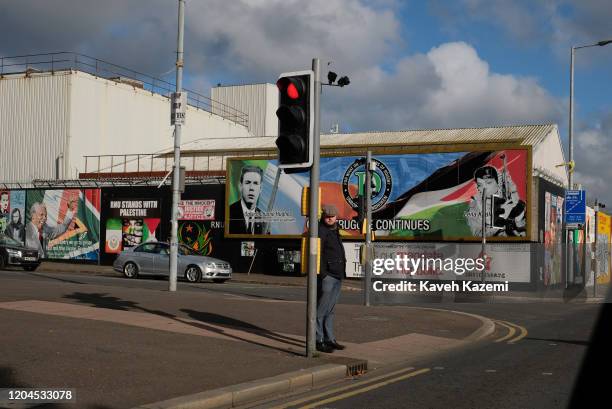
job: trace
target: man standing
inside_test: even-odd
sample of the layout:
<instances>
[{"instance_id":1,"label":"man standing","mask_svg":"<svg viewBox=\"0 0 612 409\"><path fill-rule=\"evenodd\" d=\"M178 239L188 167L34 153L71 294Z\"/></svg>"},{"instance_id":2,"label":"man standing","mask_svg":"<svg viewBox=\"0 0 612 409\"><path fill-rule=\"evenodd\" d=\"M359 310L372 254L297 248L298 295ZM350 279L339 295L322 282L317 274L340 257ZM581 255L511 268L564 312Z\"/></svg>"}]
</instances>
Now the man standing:
<instances>
[{"instance_id":1,"label":"man standing","mask_svg":"<svg viewBox=\"0 0 612 409\"><path fill-rule=\"evenodd\" d=\"M241 198L229 206L229 234L265 234L265 224L262 219L262 213L257 204L261 191L261 187L263 176L263 170L256 166L244 166L241 170L239 190Z\"/></svg>"},{"instance_id":2,"label":"man standing","mask_svg":"<svg viewBox=\"0 0 612 409\"><path fill-rule=\"evenodd\" d=\"M339 298L342 281L344 277L346 266L346 258L337 223L338 209L332 205L323 205L322 210L322 219L319 225L319 237L321 241L320 270L317 281L318 293L316 331L316 347L318 351L330 353L335 349L343 350L345 347L337 342L333 330L335 311L335 306Z\"/></svg>"},{"instance_id":3,"label":"man standing","mask_svg":"<svg viewBox=\"0 0 612 409\"><path fill-rule=\"evenodd\" d=\"M76 212L77 201L72 201L66 213L62 224L52 227L47 224L47 210L44 203L37 202L32 205L30 209L31 220L26 227L26 247L38 250L39 258L46 258L48 242L64 233L70 225Z\"/></svg>"}]
</instances>

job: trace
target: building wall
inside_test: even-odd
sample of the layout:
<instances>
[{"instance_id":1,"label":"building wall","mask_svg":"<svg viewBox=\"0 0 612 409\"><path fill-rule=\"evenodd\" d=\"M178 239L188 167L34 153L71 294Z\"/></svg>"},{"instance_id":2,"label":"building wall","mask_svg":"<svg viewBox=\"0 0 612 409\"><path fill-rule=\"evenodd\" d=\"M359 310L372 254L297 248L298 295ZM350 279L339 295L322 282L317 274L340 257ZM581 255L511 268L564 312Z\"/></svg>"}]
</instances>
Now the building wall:
<instances>
[{"instance_id":1,"label":"building wall","mask_svg":"<svg viewBox=\"0 0 612 409\"><path fill-rule=\"evenodd\" d=\"M564 155L558 130L558 129L555 125L555 129L546 136L542 141L542 142L534 146L533 153L533 165L534 169L543 169L546 173L551 175L556 180L560 181L566 187L568 183L568 175L565 167L559 165L566 162Z\"/></svg>"},{"instance_id":2,"label":"building wall","mask_svg":"<svg viewBox=\"0 0 612 409\"><path fill-rule=\"evenodd\" d=\"M65 179L78 178L78 172L84 172L84 156L138 154L167 151L173 147L173 129L170 125L170 99L160 95L81 72L70 71L54 73L33 73L29 78L22 74L6 76L0 80L0 138L4 145L0 152L1 167L0 182L29 182L33 179ZM244 126L203 110L188 106L186 124L183 128L181 143L183 147L188 147L191 142L207 138L235 138L249 136L248 129ZM56 161L60 169L56 173Z\"/></svg>"},{"instance_id":3,"label":"building wall","mask_svg":"<svg viewBox=\"0 0 612 409\"><path fill-rule=\"evenodd\" d=\"M0 181L30 181L34 179L50 179L56 177L56 160L67 148L67 134L70 112L69 105L70 83L70 74L58 73L53 76L35 74L27 78L22 74L18 76L10 75L0 79L0 138L2 145L0 152Z\"/></svg>"},{"instance_id":4,"label":"building wall","mask_svg":"<svg viewBox=\"0 0 612 409\"><path fill-rule=\"evenodd\" d=\"M173 128L170 124L170 106L169 99L163 96L112 81L98 78L82 72L73 75L71 95L72 102L71 106L70 147L70 175L75 178L77 170L84 171L84 155L157 153L171 149L173 145ZM235 138L249 136L247 128L209 112L188 106L185 126L182 127L181 146L187 149L193 141L209 138ZM120 165L113 171L122 171L124 166Z\"/></svg>"},{"instance_id":5,"label":"building wall","mask_svg":"<svg viewBox=\"0 0 612 409\"><path fill-rule=\"evenodd\" d=\"M249 131L252 135L259 136L274 136L278 134L278 120L275 113L278 107L278 92L276 86L272 84L251 84L253 85L226 86L214 87L211 91L211 97L213 100L233 107L248 114L249 122Z\"/></svg>"}]
</instances>

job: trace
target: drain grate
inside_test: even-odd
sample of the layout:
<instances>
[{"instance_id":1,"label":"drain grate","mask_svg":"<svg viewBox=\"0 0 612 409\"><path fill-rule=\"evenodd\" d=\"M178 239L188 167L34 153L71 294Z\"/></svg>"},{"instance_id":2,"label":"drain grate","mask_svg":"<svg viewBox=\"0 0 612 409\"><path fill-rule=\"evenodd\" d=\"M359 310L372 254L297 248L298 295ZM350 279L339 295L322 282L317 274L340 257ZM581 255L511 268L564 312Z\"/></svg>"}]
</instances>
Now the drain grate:
<instances>
[{"instance_id":1,"label":"drain grate","mask_svg":"<svg viewBox=\"0 0 612 409\"><path fill-rule=\"evenodd\" d=\"M364 375L367 371L367 361L363 360L359 360L361 361L356 361L349 363L346 365L347 371L346 375L350 377L359 376Z\"/></svg>"}]
</instances>

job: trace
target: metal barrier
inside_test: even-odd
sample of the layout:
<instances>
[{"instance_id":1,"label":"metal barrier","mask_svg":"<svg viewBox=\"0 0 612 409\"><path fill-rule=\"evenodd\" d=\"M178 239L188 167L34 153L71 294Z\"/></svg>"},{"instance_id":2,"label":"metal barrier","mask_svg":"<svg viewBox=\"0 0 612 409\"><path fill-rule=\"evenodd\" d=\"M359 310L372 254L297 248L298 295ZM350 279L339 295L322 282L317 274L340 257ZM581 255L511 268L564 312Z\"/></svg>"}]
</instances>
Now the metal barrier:
<instances>
[{"instance_id":1,"label":"metal barrier","mask_svg":"<svg viewBox=\"0 0 612 409\"><path fill-rule=\"evenodd\" d=\"M72 70L85 72L106 79L124 83L155 93L168 97L170 93L175 92L175 85L167 81L99 59L82 54L71 52L47 53L0 57L0 78L5 75L23 73L27 76L36 73ZM248 114L237 109L203 95L194 91L185 89L188 94L188 105L207 111L244 126L248 126Z\"/></svg>"}]
</instances>

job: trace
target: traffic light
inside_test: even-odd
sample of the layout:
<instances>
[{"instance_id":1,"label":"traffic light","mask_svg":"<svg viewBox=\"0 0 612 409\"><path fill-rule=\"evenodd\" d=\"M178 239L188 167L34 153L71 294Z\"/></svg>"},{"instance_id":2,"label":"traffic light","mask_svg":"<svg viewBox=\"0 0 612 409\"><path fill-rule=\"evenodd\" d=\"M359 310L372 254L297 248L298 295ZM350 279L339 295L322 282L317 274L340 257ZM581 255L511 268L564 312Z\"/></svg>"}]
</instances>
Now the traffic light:
<instances>
[{"instance_id":1,"label":"traffic light","mask_svg":"<svg viewBox=\"0 0 612 409\"><path fill-rule=\"evenodd\" d=\"M279 107L276 112L279 122L278 136L276 143L279 153L279 168L307 168L312 165L313 159L312 143L314 132L314 114L313 110L314 96L314 76L312 70L281 74L277 82L277 86L279 90Z\"/></svg>"}]
</instances>

